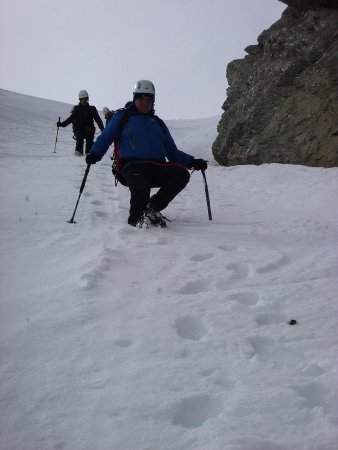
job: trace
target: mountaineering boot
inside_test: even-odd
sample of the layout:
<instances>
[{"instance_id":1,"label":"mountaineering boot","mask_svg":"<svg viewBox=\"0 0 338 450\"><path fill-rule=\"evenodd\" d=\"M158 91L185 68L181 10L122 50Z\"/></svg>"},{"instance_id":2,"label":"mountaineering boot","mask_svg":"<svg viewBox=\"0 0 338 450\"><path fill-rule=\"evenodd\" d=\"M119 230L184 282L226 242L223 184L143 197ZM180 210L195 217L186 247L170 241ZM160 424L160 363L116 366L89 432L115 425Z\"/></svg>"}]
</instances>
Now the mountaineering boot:
<instances>
[{"instance_id":1,"label":"mountaineering boot","mask_svg":"<svg viewBox=\"0 0 338 450\"><path fill-rule=\"evenodd\" d=\"M142 215L142 217L140 219L136 220L134 220L130 218L128 220L128 224L134 227L138 228L142 228L144 223L144 215Z\"/></svg>"},{"instance_id":2,"label":"mountaineering boot","mask_svg":"<svg viewBox=\"0 0 338 450\"><path fill-rule=\"evenodd\" d=\"M159 212L152 208L150 204L148 204L145 211L145 221L152 225L156 226L160 226L162 228L166 227L166 221L169 221Z\"/></svg>"}]
</instances>

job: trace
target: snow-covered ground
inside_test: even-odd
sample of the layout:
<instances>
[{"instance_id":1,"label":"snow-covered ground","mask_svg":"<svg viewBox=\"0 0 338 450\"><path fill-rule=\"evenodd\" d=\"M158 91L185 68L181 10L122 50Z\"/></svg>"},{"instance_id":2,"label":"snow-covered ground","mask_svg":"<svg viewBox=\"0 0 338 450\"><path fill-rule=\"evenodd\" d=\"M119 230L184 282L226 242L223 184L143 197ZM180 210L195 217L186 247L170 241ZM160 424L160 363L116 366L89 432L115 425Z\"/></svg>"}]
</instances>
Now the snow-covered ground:
<instances>
[{"instance_id":1,"label":"snow-covered ground","mask_svg":"<svg viewBox=\"0 0 338 450\"><path fill-rule=\"evenodd\" d=\"M166 229L135 229L126 225L129 197L126 187L114 187L108 153L101 162L91 167L75 218L76 224L66 223L72 216L86 166L84 160L74 156L71 127L60 129L55 154L56 120L68 116L70 105L24 96L1 90L0 184L1 188L1 354L0 365L1 387L1 450L338 450L338 308L337 304L338 250L338 170L286 165L219 167L212 161L211 148L219 119L167 121L180 149L211 161L207 174L214 221L208 219L202 175L195 171L188 186L163 213L172 220ZM297 325L287 324L293 318Z\"/></svg>"}]
</instances>

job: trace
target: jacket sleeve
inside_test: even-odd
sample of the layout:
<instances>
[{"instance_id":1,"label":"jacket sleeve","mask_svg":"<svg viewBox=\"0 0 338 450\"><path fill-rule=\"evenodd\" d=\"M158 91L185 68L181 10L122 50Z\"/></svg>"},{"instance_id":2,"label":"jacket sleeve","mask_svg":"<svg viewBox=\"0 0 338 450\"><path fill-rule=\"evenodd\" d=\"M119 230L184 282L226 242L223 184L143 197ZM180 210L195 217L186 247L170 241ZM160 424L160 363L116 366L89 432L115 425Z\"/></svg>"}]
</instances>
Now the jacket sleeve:
<instances>
[{"instance_id":1,"label":"jacket sleeve","mask_svg":"<svg viewBox=\"0 0 338 450\"><path fill-rule=\"evenodd\" d=\"M119 137L120 130L120 126L122 119L122 113L118 111L113 116L109 122L98 137L92 147L90 152L102 158L107 151L109 147L113 142L113 141Z\"/></svg>"},{"instance_id":2,"label":"jacket sleeve","mask_svg":"<svg viewBox=\"0 0 338 450\"><path fill-rule=\"evenodd\" d=\"M97 110L95 106L93 106L93 117L94 119L101 131L105 128L104 127L102 120L99 115Z\"/></svg>"},{"instance_id":3,"label":"jacket sleeve","mask_svg":"<svg viewBox=\"0 0 338 450\"><path fill-rule=\"evenodd\" d=\"M188 168L191 168L194 158L193 156L186 153L178 149L167 127L163 121L163 128L165 136L165 140L166 156L169 162L176 162Z\"/></svg>"},{"instance_id":4,"label":"jacket sleeve","mask_svg":"<svg viewBox=\"0 0 338 450\"><path fill-rule=\"evenodd\" d=\"M73 123L74 119L75 118L77 113L77 109L75 105L74 108L72 110L70 115L65 121L61 122L61 127L66 127L71 123Z\"/></svg>"}]
</instances>

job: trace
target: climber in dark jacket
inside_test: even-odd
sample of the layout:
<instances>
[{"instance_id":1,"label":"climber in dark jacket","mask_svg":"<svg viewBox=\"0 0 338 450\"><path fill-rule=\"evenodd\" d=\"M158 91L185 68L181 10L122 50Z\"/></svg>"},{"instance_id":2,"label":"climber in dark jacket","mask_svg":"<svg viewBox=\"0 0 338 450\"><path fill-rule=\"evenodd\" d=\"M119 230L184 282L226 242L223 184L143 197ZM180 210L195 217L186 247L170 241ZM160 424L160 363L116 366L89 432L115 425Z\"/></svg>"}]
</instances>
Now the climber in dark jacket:
<instances>
[{"instance_id":1,"label":"climber in dark jacket","mask_svg":"<svg viewBox=\"0 0 338 450\"><path fill-rule=\"evenodd\" d=\"M102 121L95 106L89 105L89 98L87 90L81 90L79 93L79 104L74 106L69 117L64 122L57 122L57 127L65 127L72 123L74 135L76 142L76 146L75 150L76 154L80 156L83 155L84 138L86 141L85 154L89 153L93 144L95 132L94 119L101 131L105 128Z\"/></svg>"}]
</instances>

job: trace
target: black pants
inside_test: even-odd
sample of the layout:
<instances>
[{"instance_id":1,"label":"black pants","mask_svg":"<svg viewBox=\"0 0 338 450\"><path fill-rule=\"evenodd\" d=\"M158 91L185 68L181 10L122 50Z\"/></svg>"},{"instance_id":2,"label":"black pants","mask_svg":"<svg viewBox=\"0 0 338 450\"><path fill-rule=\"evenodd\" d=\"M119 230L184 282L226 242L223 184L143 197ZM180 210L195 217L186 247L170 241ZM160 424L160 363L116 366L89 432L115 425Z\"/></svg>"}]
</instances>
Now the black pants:
<instances>
[{"instance_id":1,"label":"black pants","mask_svg":"<svg viewBox=\"0 0 338 450\"><path fill-rule=\"evenodd\" d=\"M85 132L81 131L74 133L76 141L76 146L75 150L83 155L84 140L86 141L85 152L86 154L90 152L94 140L95 130L89 129L88 128Z\"/></svg>"},{"instance_id":2,"label":"black pants","mask_svg":"<svg viewBox=\"0 0 338 450\"><path fill-rule=\"evenodd\" d=\"M151 207L158 211L165 209L168 205L182 189L186 186L189 181L190 177L189 171L180 166L169 163L164 164L144 163L134 164L128 167L125 172L125 177L127 181L130 192L130 210L128 223L135 224L141 217L148 203L150 203ZM151 188L157 187L161 188L150 198Z\"/></svg>"}]
</instances>

